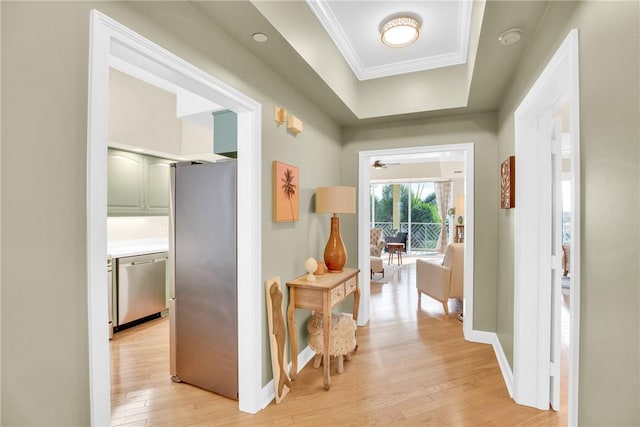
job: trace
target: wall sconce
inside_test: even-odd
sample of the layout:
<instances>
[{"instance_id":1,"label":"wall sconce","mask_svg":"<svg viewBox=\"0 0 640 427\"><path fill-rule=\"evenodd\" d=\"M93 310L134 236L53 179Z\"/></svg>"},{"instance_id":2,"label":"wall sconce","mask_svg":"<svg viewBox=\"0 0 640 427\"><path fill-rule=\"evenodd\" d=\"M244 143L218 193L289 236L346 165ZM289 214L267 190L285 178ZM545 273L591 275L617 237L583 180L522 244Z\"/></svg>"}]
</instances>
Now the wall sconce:
<instances>
[{"instance_id":1,"label":"wall sconce","mask_svg":"<svg viewBox=\"0 0 640 427\"><path fill-rule=\"evenodd\" d=\"M297 135L303 131L303 124L301 120L300 120L296 117L290 114L287 118L287 126L288 130Z\"/></svg>"},{"instance_id":2,"label":"wall sconce","mask_svg":"<svg viewBox=\"0 0 640 427\"><path fill-rule=\"evenodd\" d=\"M284 124L287 118L287 109L279 106L275 106L274 109L274 118L276 122L280 124Z\"/></svg>"},{"instance_id":3,"label":"wall sconce","mask_svg":"<svg viewBox=\"0 0 640 427\"><path fill-rule=\"evenodd\" d=\"M303 131L303 122L296 117L288 113L286 108L278 106L274 106L274 119L277 123L281 125L286 122L287 128L290 132L296 135Z\"/></svg>"}]
</instances>

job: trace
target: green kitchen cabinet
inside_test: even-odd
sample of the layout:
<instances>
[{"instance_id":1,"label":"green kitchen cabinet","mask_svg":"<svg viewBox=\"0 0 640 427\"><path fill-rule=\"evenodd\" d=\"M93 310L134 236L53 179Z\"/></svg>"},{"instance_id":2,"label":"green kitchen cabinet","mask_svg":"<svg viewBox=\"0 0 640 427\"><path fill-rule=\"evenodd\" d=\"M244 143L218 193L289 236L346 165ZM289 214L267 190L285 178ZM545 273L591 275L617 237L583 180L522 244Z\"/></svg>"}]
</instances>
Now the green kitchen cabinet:
<instances>
[{"instance_id":1,"label":"green kitchen cabinet","mask_svg":"<svg viewBox=\"0 0 640 427\"><path fill-rule=\"evenodd\" d=\"M108 216L135 216L158 215L168 215L169 203L170 167L172 161L165 159L117 150L109 148L108 157Z\"/></svg>"},{"instance_id":2,"label":"green kitchen cabinet","mask_svg":"<svg viewBox=\"0 0 640 427\"><path fill-rule=\"evenodd\" d=\"M237 114L230 110L225 110L221 111L213 112L214 124L214 139L213 143L214 153L228 157L237 158Z\"/></svg>"},{"instance_id":3,"label":"green kitchen cabinet","mask_svg":"<svg viewBox=\"0 0 640 427\"><path fill-rule=\"evenodd\" d=\"M143 215L145 206L144 193L145 157L139 154L110 149L108 152L108 215Z\"/></svg>"},{"instance_id":4,"label":"green kitchen cabinet","mask_svg":"<svg viewBox=\"0 0 640 427\"><path fill-rule=\"evenodd\" d=\"M169 203L170 175L170 166L172 162L165 159L146 156L145 161L145 213L150 214L168 215Z\"/></svg>"}]
</instances>

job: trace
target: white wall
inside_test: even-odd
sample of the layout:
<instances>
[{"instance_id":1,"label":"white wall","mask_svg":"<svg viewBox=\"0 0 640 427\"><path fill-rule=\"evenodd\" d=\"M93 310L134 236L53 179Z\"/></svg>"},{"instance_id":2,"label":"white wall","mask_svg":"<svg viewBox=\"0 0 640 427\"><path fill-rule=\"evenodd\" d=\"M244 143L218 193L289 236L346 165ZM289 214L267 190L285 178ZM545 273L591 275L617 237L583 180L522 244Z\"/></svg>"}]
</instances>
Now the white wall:
<instances>
[{"instance_id":1,"label":"white wall","mask_svg":"<svg viewBox=\"0 0 640 427\"><path fill-rule=\"evenodd\" d=\"M210 113L204 115L211 121L204 125L196 124L192 118L181 119L176 116L209 108L221 109L213 103L202 103L199 97L183 90L179 91L178 97L173 93L145 82L115 69L110 68L109 145L125 149L140 148L151 154L173 158L204 158L201 154L210 154L206 159L214 160L220 156L210 155L213 151L213 118Z\"/></svg>"},{"instance_id":2,"label":"white wall","mask_svg":"<svg viewBox=\"0 0 640 427\"><path fill-rule=\"evenodd\" d=\"M196 155L204 153L211 153L213 149L213 134L212 130L192 123L186 120L181 120L181 148L180 148L182 156L187 156Z\"/></svg>"},{"instance_id":3,"label":"white wall","mask_svg":"<svg viewBox=\"0 0 640 427\"><path fill-rule=\"evenodd\" d=\"M181 154L181 134L182 126L181 122L176 116L176 95L159 89L112 68L110 72L109 127L109 142L176 155Z\"/></svg>"},{"instance_id":4,"label":"white wall","mask_svg":"<svg viewBox=\"0 0 640 427\"><path fill-rule=\"evenodd\" d=\"M168 238L169 227L168 216L159 216L135 217L107 217L107 239L109 242L114 241L143 239L164 238Z\"/></svg>"}]
</instances>

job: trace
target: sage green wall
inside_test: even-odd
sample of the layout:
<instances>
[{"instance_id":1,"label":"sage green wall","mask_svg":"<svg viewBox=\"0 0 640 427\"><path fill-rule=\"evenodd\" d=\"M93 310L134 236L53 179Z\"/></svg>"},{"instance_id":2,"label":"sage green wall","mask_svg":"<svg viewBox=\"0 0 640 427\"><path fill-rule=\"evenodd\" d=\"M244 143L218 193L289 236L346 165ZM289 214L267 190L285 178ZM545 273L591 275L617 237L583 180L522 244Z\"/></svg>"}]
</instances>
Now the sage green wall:
<instances>
[{"instance_id":1,"label":"sage green wall","mask_svg":"<svg viewBox=\"0 0 640 427\"><path fill-rule=\"evenodd\" d=\"M1 145L2 137L2 117L0 113L0 242L2 241L2 165L2 143ZM2 390L1 388L2 380L1 357L2 353L2 317L0 314L0 425L2 418L2 398L1 400ZM0 309L2 306L2 272L1 268L2 262L2 251L1 253L2 244L0 243ZM2 68L0 65L0 101L2 98ZM2 31L0 31L0 63L1 65L2 51ZM2 2L0 2L0 25L2 21ZM1 105L0 110L1 112Z\"/></svg>"},{"instance_id":2,"label":"sage green wall","mask_svg":"<svg viewBox=\"0 0 640 427\"><path fill-rule=\"evenodd\" d=\"M579 399L579 425L640 425L639 285L640 231L639 217L640 143L640 66L640 2L604 2L552 2L537 32L532 38L510 89L501 106L499 117L499 159L514 153L514 111L571 29L579 28L580 126L581 208L582 212L581 241L581 269ZM502 212L499 216L498 333L500 341L511 364L513 348L513 213Z\"/></svg>"},{"instance_id":3,"label":"sage green wall","mask_svg":"<svg viewBox=\"0 0 640 427\"><path fill-rule=\"evenodd\" d=\"M344 131L343 178L345 185L358 185L358 152L381 149L466 143L474 143L475 182L474 287L474 329L495 332L496 324L497 218L499 203L499 189L497 155L497 139L496 135L497 117L495 113L482 113L447 117L350 128ZM348 253L357 256L357 221L355 216L345 216L342 231ZM369 236L359 236L368 242Z\"/></svg>"},{"instance_id":4,"label":"sage green wall","mask_svg":"<svg viewBox=\"0 0 640 427\"><path fill-rule=\"evenodd\" d=\"M2 308L2 425L89 425L86 264L86 139L88 40L88 16L81 5L64 8L3 2L2 24L2 167ZM65 24L57 28L57 19Z\"/></svg>"},{"instance_id":5,"label":"sage green wall","mask_svg":"<svg viewBox=\"0 0 640 427\"><path fill-rule=\"evenodd\" d=\"M89 425L89 387L86 262L86 164L89 43L89 11L94 7L260 102L263 106L262 159L263 194L247 194L240 197L263 197L263 280L278 274L285 280L303 273L304 258L320 254L328 235L328 219L312 213L312 196L314 187L341 182L339 127L283 80L185 2L156 3L84 2L2 2L2 157L1 161L2 293L1 321L2 329L2 425ZM271 222L271 161L276 159L300 167L300 222L280 225ZM273 104L284 105L304 122L304 132L295 138L273 122ZM263 354L264 384L270 380L270 364L265 325ZM264 283L256 283L255 291L263 295Z\"/></svg>"}]
</instances>

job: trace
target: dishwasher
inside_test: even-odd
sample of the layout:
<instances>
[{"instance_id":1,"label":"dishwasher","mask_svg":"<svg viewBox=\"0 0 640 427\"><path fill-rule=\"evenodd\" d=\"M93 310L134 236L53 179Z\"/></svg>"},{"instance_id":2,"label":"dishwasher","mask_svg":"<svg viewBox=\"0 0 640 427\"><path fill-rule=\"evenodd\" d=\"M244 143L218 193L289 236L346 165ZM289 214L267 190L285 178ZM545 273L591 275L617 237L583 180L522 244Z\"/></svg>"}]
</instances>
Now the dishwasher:
<instances>
[{"instance_id":1,"label":"dishwasher","mask_svg":"<svg viewBox=\"0 0 640 427\"><path fill-rule=\"evenodd\" d=\"M146 320L151 317L157 317L166 307L166 268L167 252L162 252L121 258L117 258L117 311L116 330L139 323L138 321Z\"/></svg>"}]
</instances>

